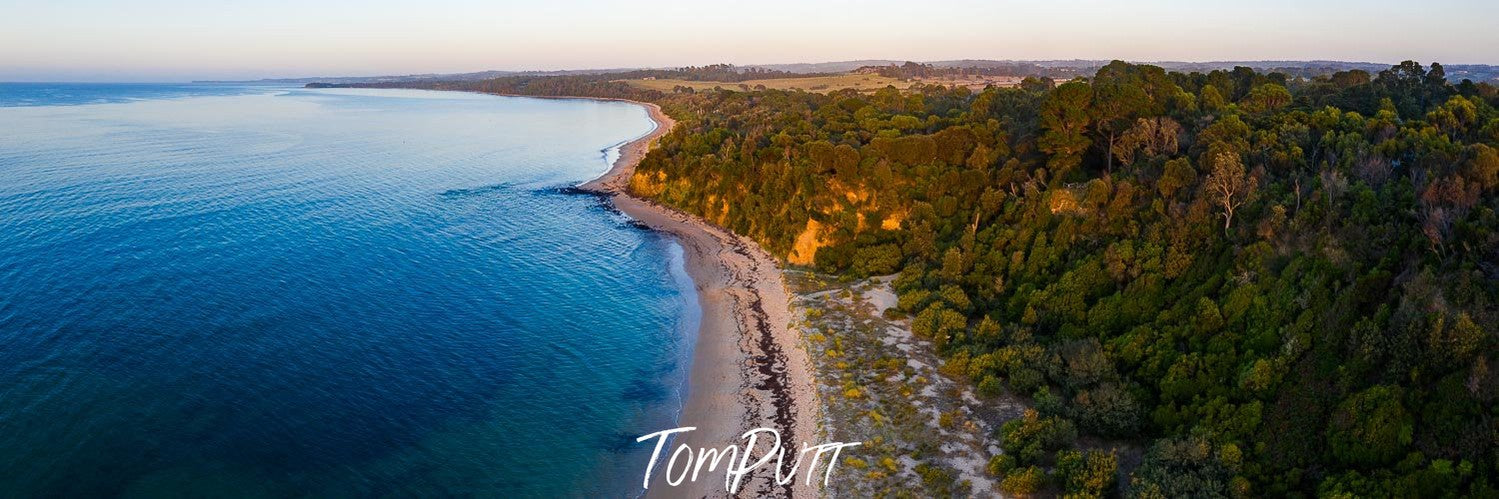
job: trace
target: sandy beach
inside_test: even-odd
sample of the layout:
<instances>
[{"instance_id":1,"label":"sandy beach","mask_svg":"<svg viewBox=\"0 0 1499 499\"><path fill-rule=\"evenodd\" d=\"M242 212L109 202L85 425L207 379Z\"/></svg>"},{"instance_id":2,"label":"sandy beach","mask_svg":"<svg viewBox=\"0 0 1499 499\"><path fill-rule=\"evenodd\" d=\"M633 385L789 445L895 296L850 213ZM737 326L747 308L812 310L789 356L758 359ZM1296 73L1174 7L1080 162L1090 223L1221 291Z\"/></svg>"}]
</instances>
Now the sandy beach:
<instances>
[{"instance_id":1,"label":"sandy beach","mask_svg":"<svg viewBox=\"0 0 1499 499\"><path fill-rule=\"evenodd\" d=\"M674 236L684 249L686 270L695 282L703 312L689 377L688 396L678 426L698 428L673 442L672 449L683 443L694 449L743 446L742 433L755 428L775 428L780 432L789 465L803 442L818 443L820 408L807 353L801 346L797 331L790 328L789 295L777 261L755 243L691 215L630 195L627 187L636 165L676 123L655 104L637 103L647 108L658 126L653 132L625 145L610 172L583 185L579 188L607 197L618 210L655 230ZM793 484L776 485L768 465L750 476L737 495L747 497L813 497L821 487L819 479L806 487L804 466ZM667 485L660 463L652 480L647 497L725 497L724 474L720 470L674 487ZM763 452L767 444L760 443L757 450Z\"/></svg>"}]
</instances>

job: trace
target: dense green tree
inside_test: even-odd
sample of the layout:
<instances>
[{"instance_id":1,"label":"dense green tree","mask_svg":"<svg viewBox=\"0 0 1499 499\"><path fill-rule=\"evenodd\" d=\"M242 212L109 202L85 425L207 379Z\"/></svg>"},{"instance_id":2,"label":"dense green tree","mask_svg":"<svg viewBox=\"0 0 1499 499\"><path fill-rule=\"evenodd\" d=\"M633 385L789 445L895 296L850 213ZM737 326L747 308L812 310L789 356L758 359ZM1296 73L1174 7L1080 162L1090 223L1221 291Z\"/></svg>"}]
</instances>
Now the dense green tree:
<instances>
[{"instance_id":1,"label":"dense green tree","mask_svg":"<svg viewBox=\"0 0 1499 499\"><path fill-rule=\"evenodd\" d=\"M1091 81L1092 99L1091 105L1093 126L1100 137L1100 145L1105 148L1105 172L1112 172L1114 156L1112 152L1118 147L1120 139L1134 123L1137 116L1144 114L1159 114L1138 73L1138 67L1119 61L1114 61L1100 70Z\"/></svg>"},{"instance_id":2,"label":"dense green tree","mask_svg":"<svg viewBox=\"0 0 1499 499\"><path fill-rule=\"evenodd\" d=\"M1370 465L1386 464L1403 455L1402 450L1412 442L1414 430L1412 419L1403 406L1400 389L1384 386L1376 386L1354 395L1343 402L1333 414L1327 437L1334 455L1347 464Z\"/></svg>"},{"instance_id":3,"label":"dense green tree","mask_svg":"<svg viewBox=\"0 0 1499 499\"><path fill-rule=\"evenodd\" d=\"M1086 134L1091 121L1088 111L1088 105L1093 92L1086 82L1072 81L1058 86L1043 103L1041 109L1041 126L1044 132L1037 142L1039 149L1049 155L1047 166L1053 178L1061 179L1078 166L1091 143Z\"/></svg>"},{"instance_id":4,"label":"dense green tree","mask_svg":"<svg viewBox=\"0 0 1499 499\"><path fill-rule=\"evenodd\" d=\"M1073 451L1058 452L1056 469L1063 490L1068 497L1081 498L1099 498L1111 496L1115 488L1118 461L1116 454L1095 450L1085 452Z\"/></svg>"}]
</instances>

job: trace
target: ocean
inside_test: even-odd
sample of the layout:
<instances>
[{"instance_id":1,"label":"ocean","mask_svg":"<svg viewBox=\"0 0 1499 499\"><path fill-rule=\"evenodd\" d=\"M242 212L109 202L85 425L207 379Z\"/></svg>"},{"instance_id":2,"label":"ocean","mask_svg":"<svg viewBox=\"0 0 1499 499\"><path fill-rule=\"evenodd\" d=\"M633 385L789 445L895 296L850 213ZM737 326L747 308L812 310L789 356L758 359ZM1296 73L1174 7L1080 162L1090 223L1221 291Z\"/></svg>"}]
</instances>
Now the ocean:
<instances>
[{"instance_id":1,"label":"ocean","mask_svg":"<svg viewBox=\"0 0 1499 499\"><path fill-rule=\"evenodd\" d=\"M678 245L609 209L600 199L565 189L605 172L621 144L653 128L644 108L621 102L533 99L446 92L195 85L0 84L0 489L8 496L361 496L458 495L529 497L635 495L651 449L634 437L675 426L699 313Z\"/></svg>"}]
</instances>

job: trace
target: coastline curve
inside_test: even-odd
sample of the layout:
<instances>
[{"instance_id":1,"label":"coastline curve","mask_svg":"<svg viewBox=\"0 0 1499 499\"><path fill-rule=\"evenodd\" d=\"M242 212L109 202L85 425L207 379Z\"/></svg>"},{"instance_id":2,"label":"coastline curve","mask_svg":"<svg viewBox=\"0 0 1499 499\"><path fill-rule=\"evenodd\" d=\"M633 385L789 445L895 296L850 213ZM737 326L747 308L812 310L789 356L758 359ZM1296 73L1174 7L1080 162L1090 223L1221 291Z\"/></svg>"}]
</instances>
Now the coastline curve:
<instances>
[{"instance_id":1,"label":"coastline curve","mask_svg":"<svg viewBox=\"0 0 1499 499\"><path fill-rule=\"evenodd\" d=\"M688 390L678 427L697 427L672 443L674 448L683 444L692 449L717 448L738 444L743 433L754 428L776 428L780 433L784 448L815 440L821 411L809 357L795 329L790 327L790 297L777 260L753 242L705 220L631 194L628 186L636 167L662 137L673 130L677 123L656 104L620 99L597 99L628 102L645 107L656 129L620 147L620 154L608 172L578 186L578 190L599 195L624 214L651 229L672 236L683 248L686 269L695 284L702 313L688 377ZM710 476L671 487L665 481L660 462L646 497L728 497L722 483ZM750 474L739 495L794 497L814 496L817 492L802 480L779 486L771 469L763 467Z\"/></svg>"}]
</instances>

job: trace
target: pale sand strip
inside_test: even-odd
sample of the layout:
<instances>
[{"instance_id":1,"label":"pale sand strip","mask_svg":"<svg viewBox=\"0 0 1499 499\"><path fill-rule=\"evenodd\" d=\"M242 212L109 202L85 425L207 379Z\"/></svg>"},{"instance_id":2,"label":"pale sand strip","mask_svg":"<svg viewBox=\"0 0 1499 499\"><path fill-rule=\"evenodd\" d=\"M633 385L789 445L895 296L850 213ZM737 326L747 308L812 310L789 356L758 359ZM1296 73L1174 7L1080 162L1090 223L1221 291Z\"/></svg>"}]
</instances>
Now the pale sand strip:
<instances>
[{"instance_id":1,"label":"pale sand strip","mask_svg":"<svg viewBox=\"0 0 1499 499\"><path fill-rule=\"evenodd\" d=\"M646 107L658 126L653 132L624 146L611 171L579 188L605 196L623 213L653 229L674 236L684 249L686 270L695 282L703 313L689 377L688 397L678 425L698 428L672 443L698 449L743 445L740 435L753 428L775 428L781 433L789 467L803 441L818 444L820 411L810 363L796 330L789 327L789 296L776 260L754 243L701 219L628 194L628 184L635 167L660 137L676 124L654 104L637 103ZM723 469L672 488L665 481L661 463L651 482L648 497L725 497ZM805 486L806 469L803 465L794 485L776 486L767 467L752 476L737 495L745 497L787 496L814 497L820 487L821 472L815 475L812 486ZM762 453L766 444L756 444Z\"/></svg>"}]
</instances>

